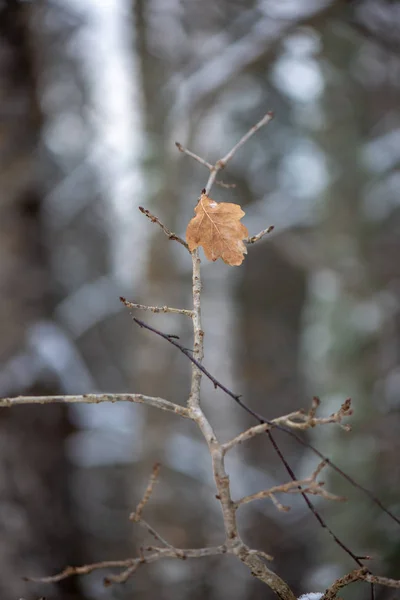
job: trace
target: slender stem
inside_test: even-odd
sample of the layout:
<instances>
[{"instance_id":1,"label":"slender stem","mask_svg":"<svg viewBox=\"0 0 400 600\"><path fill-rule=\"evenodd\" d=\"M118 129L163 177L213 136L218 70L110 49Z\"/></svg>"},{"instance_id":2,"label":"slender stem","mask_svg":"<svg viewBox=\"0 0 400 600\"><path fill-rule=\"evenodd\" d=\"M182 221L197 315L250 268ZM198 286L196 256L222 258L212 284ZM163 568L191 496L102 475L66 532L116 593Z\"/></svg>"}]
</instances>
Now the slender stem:
<instances>
[{"instance_id":1,"label":"slender stem","mask_svg":"<svg viewBox=\"0 0 400 600\"><path fill-rule=\"evenodd\" d=\"M168 548L173 549L176 553L176 549L166 540L148 523L144 519L140 518L140 520L136 521L138 525L142 526L145 529L157 540L164 546Z\"/></svg>"},{"instance_id":2,"label":"slender stem","mask_svg":"<svg viewBox=\"0 0 400 600\"><path fill-rule=\"evenodd\" d=\"M142 404L175 413L186 418L191 418L187 408L176 404L162 398L145 396L141 394L128 394L120 393L118 394L95 394L73 395L47 396L21 396L10 398L0 398L0 408L28 404L50 404L54 403L71 404L86 404L90 403L95 404L106 402L129 402Z\"/></svg>"},{"instance_id":3,"label":"slender stem","mask_svg":"<svg viewBox=\"0 0 400 600\"><path fill-rule=\"evenodd\" d=\"M211 170L213 169L213 165L212 165L202 158L184 147L178 142L174 142L179 151L187 155L195 160L204 166Z\"/></svg>"},{"instance_id":4,"label":"slender stem","mask_svg":"<svg viewBox=\"0 0 400 600\"><path fill-rule=\"evenodd\" d=\"M142 499L138 504L135 511L130 515L129 519L134 522L140 521L143 510L150 499L154 489L155 485L158 480L160 469L160 463L156 463L153 467L152 473Z\"/></svg>"},{"instance_id":5,"label":"slender stem","mask_svg":"<svg viewBox=\"0 0 400 600\"><path fill-rule=\"evenodd\" d=\"M212 187L216 180L218 172L222 170L233 157L237 150L242 146L262 127L270 122L273 117L273 113L268 111L261 120L246 133L233 147L224 157L220 159L213 165L212 165L200 157L185 148L176 141L176 145L180 151L186 154L208 168L211 171L205 188L205 194L209 195ZM270 231L266 230L256 236L248 243L253 243Z\"/></svg>"},{"instance_id":6,"label":"slender stem","mask_svg":"<svg viewBox=\"0 0 400 600\"><path fill-rule=\"evenodd\" d=\"M324 482L318 482L317 478L326 465L324 461L319 464L310 477L300 480L292 480L289 482L275 486L269 489L265 490L243 497L235 503L237 507L239 507L255 500L271 497L278 493L309 493L324 496L328 493L322 488ZM330 499L343 501L344 499L340 497L329 494Z\"/></svg>"},{"instance_id":7,"label":"slender stem","mask_svg":"<svg viewBox=\"0 0 400 600\"><path fill-rule=\"evenodd\" d=\"M74 575L84 575L92 573L94 571L102 569L128 567L135 563L136 559L129 558L131 559L117 560L103 561L86 565L78 566L69 566L56 575L43 577L25 577L26 581L42 583L56 583Z\"/></svg>"},{"instance_id":8,"label":"slender stem","mask_svg":"<svg viewBox=\"0 0 400 600\"><path fill-rule=\"evenodd\" d=\"M251 236L243 240L244 242L245 243L250 244L254 244L255 243L274 230L274 226L270 224L270 226L263 230L259 233L257 235Z\"/></svg>"},{"instance_id":9,"label":"slender stem","mask_svg":"<svg viewBox=\"0 0 400 600\"><path fill-rule=\"evenodd\" d=\"M181 237L176 234L172 232L155 216L148 210L141 206L139 206L139 210L152 222L158 224L168 238L171 240L177 241L179 243L189 251L188 245Z\"/></svg>"},{"instance_id":10,"label":"slender stem","mask_svg":"<svg viewBox=\"0 0 400 600\"><path fill-rule=\"evenodd\" d=\"M192 282L193 308L192 315L194 340L193 343L193 357L196 362L192 361L192 375L190 396L188 402L188 407L192 409L200 406L200 392L202 372L199 366L202 362L204 355L204 333L202 329L201 316L201 289L202 289L200 268L201 262L198 249L195 249L192 253L192 263L193 267Z\"/></svg>"},{"instance_id":11,"label":"slender stem","mask_svg":"<svg viewBox=\"0 0 400 600\"><path fill-rule=\"evenodd\" d=\"M123 560L105 561L76 567L72 566L67 567L61 572L53 576L38 578L25 578L29 581L47 583L58 582L71 576L71 575L88 574L96 570L107 568L120 567L126 567L130 570L134 570L141 564L149 564L163 558L180 558L184 560L191 558L199 558L207 556L213 556L227 553L226 545L221 546L195 549L163 548L154 548L152 554L138 558L132 558ZM116 581L119 576L107 578L108 581Z\"/></svg>"},{"instance_id":12,"label":"slender stem","mask_svg":"<svg viewBox=\"0 0 400 600\"><path fill-rule=\"evenodd\" d=\"M219 167L217 166L218 162L211 170L207 183L205 187L205 194L209 196L209 194L214 183L215 183L218 171L223 167Z\"/></svg>"},{"instance_id":13,"label":"slender stem","mask_svg":"<svg viewBox=\"0 0 400 600\"><path fill-rule=\"evenodd\" d=\"M237 445L244 443L246 441L251 439L257 435L264 433L274 425L267 423L262 423L261 425L254 426L243 432L234 438L227 442L223 444L222 448L225 454L230 450Z\"/></svg>"},{"instance_id":14,"label":"slender stem","mask_svg":"<svg viewBox=\"0 0 400 600\"><path fill-rule=\"evenodd\" d=\"M259 129L270 122L273 117L273 113L270 111L255 125L240 139L237 143L223 158L218 161L218 163L222 164L222 169L230 161L239 148L245 144Z\"/></svg>"},{"instance_id":15,"label":"slender stem","mask_svg":"<svg viewBox=\"0 0 400 600\"><path fill-rule=\"evenodd\" d=\"M180 309L167 306L159 307L150 306L139 304L133 303L129 301L122 297L120 299L127 308L133 309L137 309L146 311L150 311L154 313L166 313L179 314L187 316L191 318L193 317L193 311L186 309Z\"/></svg>"}]
</instances>

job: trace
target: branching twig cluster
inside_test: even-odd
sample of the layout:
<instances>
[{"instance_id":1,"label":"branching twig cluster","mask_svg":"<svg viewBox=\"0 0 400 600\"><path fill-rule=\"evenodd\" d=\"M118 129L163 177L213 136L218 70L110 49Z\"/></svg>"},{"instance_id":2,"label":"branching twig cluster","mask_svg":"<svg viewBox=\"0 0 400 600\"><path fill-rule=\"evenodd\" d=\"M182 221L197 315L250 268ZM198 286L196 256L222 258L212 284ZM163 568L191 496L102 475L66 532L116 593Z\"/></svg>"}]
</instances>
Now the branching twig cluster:
<instances>
[{"instance_id":1,"label":"branching twig cluster","mask_svg":"<svg viewBox=\"0 0 400 600\"><path fill-rule=\"evenodd\" d=\"M265 490L243 497L235 503L237 508L252 501L266 498L270 498L278 510L287 512L291 508L281 504L276 498L276 494L286 493L291 494L307 493L313 495L318 495L326 499L340 501L344 501L347 499L328 492L324 489L324 482L316 480L318 476L327 463L323 460L317 467L310 477L300 480L293 480L287 483L275 486L267 490Z\"/></svg>"},{"instance_id":2,"label":"branching twig cluster","mask_svg":"<svg viewBox=\"0 0 400 600\"><path fill-rule=\"evenodd\" d=\"M105 584L122 583L128 580L141 565L148 564L164 558L186 559L225 554L233 555L246 565L252 574L270 587L281 600L296 600L294 594L287 584L267 566L265 560L273 560L266 552L249 548L242 539L237 526L237 510L242 506L257 500L270 499L279 510L289 510L276 497L281 494L301 494L314 515L333 538L356 562L360 568L337 581L323 594L323 600L332 600L341 588L357 579L393 587L400 587L400 582L372 575L362 564L362 557L358 557L333 534L309 500L308 495L317 495L330 500L345 500L325 490L323 482L317 478L328 464L352 482L350 478L312 446L299 437L296 431L327 424L336 424L348 431L349 425L341 421L352 414L351 402L348 398L334 414L327 417L316 416L320 400L314 398L308 411L300 410L270 421L253 411L235 394L214 377L203 365L204 348L203 341L204 335L201 319L201 279L199 250L195 249L191 254L193 270L192 281L193 307L188 309L149 306L132 303L124 298L120 299L130 311L135 310L180 314L191 319L193 327L193 350L183 348L175 336L166 334L133 317L137 324L162 337L185 354L192 364L192 372L190 392L185 407L162 398L156 398L138 394L88 394L80 396L25 397L0 399L0 407L10 407L21 404L62 402L67 403L89 403L125 401L140 403L171 412L193 421L199 428L208 446L216 489L216 497L220 504L226 539L220 546L194 549L183 549L174 547L143 518L143 512L150 499L159 475L159 465L155 465L143 497L130 517L131 521L140 525L155 539L159 546L148 546L141 548L138 557L117 561L107 561L76 567L68 566L59 574L34 580L44 582L56 582L73 575L83 575L99 569L119 568L119 573L106 577ZM258 435L267 433L291 478L289 482L234 500L231 494L230 480L225 467L225 457L230 450ZM203 374L257 420L259 424L244 431L223 444L217 437L201 406L201 383ZM298 481L271 434L274 429L283 430L315 452L321 461L309 477ZM222 158L212 165L177 142L178 149L204 166L209 170L209 177L203 193L209 194L219 172L224 169L239 148L259 129L270 122L273 114L269 112ZM160 227L169 239L177 241L189 252L187 242L169 230L159 219L144 208L140 207L141 212ZM254 244L272 230L271 226L244 240L247 244ZM363 490L395 520L400 523L368 490Z\"/></svg>"}]
</instances>

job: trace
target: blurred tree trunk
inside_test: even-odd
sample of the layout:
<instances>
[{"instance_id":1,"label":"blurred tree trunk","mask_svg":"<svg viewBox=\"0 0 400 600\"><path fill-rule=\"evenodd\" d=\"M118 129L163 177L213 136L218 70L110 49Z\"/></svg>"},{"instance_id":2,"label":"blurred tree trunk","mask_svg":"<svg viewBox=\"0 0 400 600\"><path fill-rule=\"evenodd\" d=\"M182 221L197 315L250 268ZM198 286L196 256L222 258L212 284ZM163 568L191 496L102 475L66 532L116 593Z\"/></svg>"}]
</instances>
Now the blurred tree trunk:
<instances>
[{"instance_id":1,"label":"blurred tree trunk","mask_svg":"<svg viewBox=\"0 0 400 600\"><path fill-rule=\"evenodd\" d=\"M37 4L9 0L0 5L0 187L2 191L0 199L0 361L3 365L0 382L0 395L15 394L50 394L59 392L57 384L48 377L30 377L31 366L28 352L23 356L30 327L49 317L51 307L49 272L46 267L46 257L41 244L40 216L41 198L38 182L38 166L35 154L41 126L40 113L35 92L35 71L29 23ZM36 406L0 410L0 597L11 600L23 596L31 598L33 593L42 594L55 600L77 598L76 583L71 579L57 586L39 585L23 581L23 577L48 575L72 562L79 562L68 498L69 469L64 450L65 439L70 429L66 409L60 406ZM13 359L15 368L9 368ZM7 372L15 375L5 377Z\"/></svg>"},{"instance_id":2,"label":"blurred tree trunk","mask_svg":"<svg viewBox=\"0 0 400 600\"><path fill-rule=\"evenodd\" d=\"M393 494L392 471L385 477L379 439L382 435L384 410L378 382L382 380L383 354L387 325L383 326L385 307L382 280L380 284L373 268L377 261L374 245L382 225L375 219L370 219L365 201L370 176L360 156L361 141L369 135L375 107L366 104L366 89L349 75L351 65L356 61L360 46L360 39L325 30L325 53L332 70L326 70L326 90L322 106L327 124L316 137L335 174L325 194L315 252L321 262L321 268L314 274L306 316L308 327L305 353L311 392L322 396L322 409L325 413L335 410L346 397L351 397L355 413L351 420L353 431L349 435L335 427L313 432L320 448L357 481L368 488L388 505ZM350 499L345 508L329 504L329 521L337 535L353 550L363 554L380 556L384 527L393 528L393 523L386 519L380 510L331 471L331 488ZM354 565L337 545L324 545L324 553L347 570ZM376 102L389 98L389 90L380 89ZM365 597L365 588L359 588L353 598ZM333 70L341 74L340 79L332 79ZM320 560L327 559L322 553Z\"/></svg>"}]
</instances>

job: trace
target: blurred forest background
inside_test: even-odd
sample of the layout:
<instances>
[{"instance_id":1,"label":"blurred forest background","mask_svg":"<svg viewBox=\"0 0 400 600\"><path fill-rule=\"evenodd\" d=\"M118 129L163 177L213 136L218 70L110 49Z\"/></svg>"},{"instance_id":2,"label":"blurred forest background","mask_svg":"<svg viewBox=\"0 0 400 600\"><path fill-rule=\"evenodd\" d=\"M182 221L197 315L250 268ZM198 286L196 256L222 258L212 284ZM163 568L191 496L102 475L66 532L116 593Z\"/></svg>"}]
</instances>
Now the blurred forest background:
<instances>
[{"instance_id":1,"label":"blurred forest background","mask_svg":"<svg viewBox=\"0 0 400 600\"><path fill-rule=\"evenodd\" d=\"M207 367L268 419L308 405L313 394L322 397L322 412L331 413L350 395L355 409L351 435L331 426L312 433L309 439L400 516L400 5L397 1L281 0L2 0L0 12L0 396L100 392L139 392L185 402L191 367L170 345L137 329L117 297L155 305L190 306L190 258L138 212L142 204L182 236L208 174L203 167L176 151L176 140L213 162L270 109L276 118L240 150L223 176L236 189L213 188L215 200L239 202L246 211L245 223L253 234L273 223L275 232L251 249L241 268L203 263L203 308ZM147 536L127 519L141 496L154 461L162 460L161 478L145 516L174 546L191 547L222 542L221 520L205 447L191 423L139 405L103 405L91 406L30 406L0 410L0 598L34 600L41 594L50 600L207 599L253 600L274 595L227 556L186 562L171 560L144 567L124 586L102 587L102 572L52 585L27 584L21 577L51 575L67 565L136 556ZM244 541L275 556L273 567L298 593L321 590L355 566L318 524L300 497L282 499L293 507L288 514L279 513L267 500L250 505L239 514ZM381 575L400 578L400 529L360 492L330 474L328 488L349 498L347 505L315 501L331 528L357 554L372 555L371 568ZM288 480L265 436L234 452L228 463L235 497ZM205 381L203 396L207 413L224 439L254 422ZM290 438L278 438L297 476L309 475L317 460ZM190 324L177 315L145 315L147 321L191 344ZM360 600L370 594L365 583L344 590L342 597ZM399 591L376 588L376 600L400 599Z\"/></svg>"}]
</instances>

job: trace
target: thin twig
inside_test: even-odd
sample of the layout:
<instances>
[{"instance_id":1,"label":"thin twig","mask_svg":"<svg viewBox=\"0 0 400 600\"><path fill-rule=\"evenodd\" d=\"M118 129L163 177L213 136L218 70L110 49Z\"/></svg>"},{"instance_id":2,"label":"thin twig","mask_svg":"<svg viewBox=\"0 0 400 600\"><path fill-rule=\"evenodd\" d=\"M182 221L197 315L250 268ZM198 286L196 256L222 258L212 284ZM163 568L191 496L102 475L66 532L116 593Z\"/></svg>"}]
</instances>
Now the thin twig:
<instances>
[{"instance_id":1,"label":"thin twig","mask_svg":"<svg viewBox=\"0 0 400 600\"><path fill-rule=\"evenodd\" d=\"M150 311L154 313L166 313L179 314L187 316L191 318L193 317L193 311L188 309L180 309L167 306L159 307L150 306L139 304L133 303L124 299L126 298L121 297L121 301L130 309L137 309L146 311Z\"/></svg>"},{"instance_id":2,"label":"thin twig","mask_svg":"<svg viewBox=\"0 0 400 600\"><path fill-rule=\"evenodd\" d=\"M89 574L96 570L112 568L123 568L128 567L135 563L137 559L130 559L105 561L79 566L68 566L56 575L36 578L34 577L24 577L25 581L45 583L55 583L65 579L74 575L84 575Z\"/></svg>"},{"instance_id":3,"label":"thin twig","mask_svg":"<svg viewBox=\"0 0 400 600\"><path fill-rule=\"evenodd\" d=\"M312 405L308 413L301 411L294 412L288 415L276 418L272 422L277 425L283 425L293 429L298 429L303 430L314 427L318 425L330 424L333 423L337 424L346 431L350 431L352 427L348 424L343 424L342 421L344 417L348 417L352 415L353 411L351 407L351 399L349 398L340 406L339 410L327 417L315 417L316 410L319 405L319 399L314 396Z\"/></svg>"},{"instance_id":4,"label":"thin twig","mask_svg":"<svg viewBox=\"0 0 400 600\"><path fill-rule=\"evenodd\" d=\"M166 547L175 550L173 546L168 542L146 521L142 517L142 513L152 494L155 484L157 483L160 469L160 464L156 463L153 468L150 478L142 499L138 504L135 511L129 516L130 520L138 524L147 530L152 536Z\"/></svg>"},{"instance_id":5,"label":"thin twig","mask_svg":"<svg viewBox=\"0 0 400 600\"><path fill-rule=\"evenodd\" d=\"M131 565L120 573L116 575L109 575L103 579L104 586L109 586L113 583L117 583L121 584L126 582L137 570L140 565L145 563L145 559L139 558L135 559L135 563ZM153 561L148 561L151 562Z\"/></svg>"},{"instance_id":6,"label":"thin twig","mask_svg":"<svg viewBox=\"0 0 400 600\"><path fill-rule=\"evenodd\" d=\"M180 237L176 234L172 232L155 216L148 210L140 206L139 205L139 210L152 222L158 224L168 238L171 240L177 241L179 243L183 246L190 252L187 243Z\"/></svg>"},{"instance_id":7,"label":"thin twig","mask_svg":"<svg viewBox=\"0 0 400 600\"><path fill-rule=\"evenodd\" d=\"M274 498L277 493L297 493L308 492L310 488L303 489L302 486L308 485L309 481L303 480L299 480L297 481L291 481L285 484L274 486L272 488L248 495L241 498L240 500L236 501L236 505L239 509L239 507L252 502L263 499L268 498ZM285 512L289 507L284 507Z\"/></svg>"},{"instance_id":8,"label":"thin twig","mask_svg":"<svg viewBox=\"0 0 400 600\"><path fill-rule=\"evenodd\" d=\"M141 519L135 522L141 526L145 529L157 540L164 546L168 548L173 549L177 554L178 556L178 551L160 534L148 523L143 518L139 518Z\"/></svg>"},{"instance_id":9,"label":"thin twig","mask_svg":"<svg viewBox=\"0 0 400 600\"><path fill-rule=\"evenodd\" d=\"M256 426L251 427L234 438L227 442L222 445L223 452L226 453L230 450L238 445L243 443L247 441L260 434L264 433L274 425L267 423L263 423Z\"/></svg>"},{"instance_id":10,"label":"thin twig","mask_svg":"<svg viewBox=\"0 0 400 600\"><path fill-rule=\"evenodd\" d=\"M28 404L50 404L54 403L71 404L96 404L104 402L129 402L143 404L163 410L172 412L186 418L191 418L187 408L176 404L162 398L145 396L141 394L126 394L120 393L118 394L94 394L54 396L21 396L9 398L0 398L0 408Z\"/></svg>"},{"instance_id":11,"label":"thin twig","mask_svg":"<svg viewBox=\"0 0 400 600\"><path fill-rule=\"evenodd\" d=\"M299 429L303 430L325 424L336 423L347 431L349 430L349 425L340 423L344 416L350 416L352 412L350 399L347 399L342 405L339 410L328 417L315 417L315 413L312 407L308 414L303 411L296 411L274 419L267 423L263 423L250 428L223 445L224 452L227 452L235 446L251 439L257 435L262 434L273 427L284 426L294 429Z\"/></svg>"},{"instance_id":12,"label":"thin twig","mask_svg":"<svg viewBox=\"0 0 400 600\"><path fill-rule=\"evenodd\" d=\"M179 142L175 142L175 144L179 151L187 155L195 160L207 168L211 171L214 167L212 165L202 158L184 147Z\"/></svg>"},{"instance_id":13,"label":"thin twig","mask_svg":"<svg viewBox=\"0 0 400 600\"><path fill-rule=\"evenodd\" d=\"M270 226L263 230L259 233L256 235L249 237L246 238L242 241L247 244L253 244L257 242L261 239L266 235L270 233L274 230L274 225L270 225Z\"/></svg>"},{"instance_id":14,"label":"thin twig","mask_svg":"<svg viewBox=\"0 0 400 600\"><path fill-rule=\"evenodd\" d=\"M267 490L263 490L259 492L243 497L235 503L237 508L243 505L261 499L270 498L274 501L275 494L282 493L292 494L307 493L324 497L330 500L339 501L345 501L345 498L327 492L323 487L324 483L316 480L321 471L326 466L326 462L321 462L317 467L310 477L301 480L297 480L275 486ZM287 506L282 508L287 511Z\"/></svg>"},{"instance_id":15,"label":"thin twig","mask_svg":"<svg viewBox=\"0 0 400 600\"><path fill-rule=\"evenodd\" d=\"M184 153L209 169L210 173L205 189L205 192L208 196L216 179L218 172L225 168L227 164L233 157L237 150L242 146L262 127L268 124L273 117L273 112L268 112L264 117L243 136L232 148L225 156L220 159L213 165L191 151L185 148L178 142L175 143L180 152Z\"/></svg>"},{"instance_id":16,"label":"thin twig","mask_svg":"<svg viewBox=\"0 0 400 600\"><path fill-rule=\"evenodd\" d=\"M261 128L266 125L272 120L273 116L273 112L269 111L264 116L261 120L248 131L235 145L223 158L218 161L218 164L222 164L222 168L224 168L228 162L232 159L237 150L241 147Z\"/></svg>"},{"instance_id":17,"label":"thin twig","mask_svg":"<svg viewBox=\"0 0 400 600\"><path fill-rule=\"evenodd\" d=\"M195 549L161 548L155 548L153 553L149 555L140 557L114 561L104 561L88 565L78 566L69 566L59 573L53 576L38 578L24 578L28 581L46 583L55 583L74 575L85 575L97 570L111 568L123 568L127 570L122 573L129 571L129 576L123 579L119 576L110 576L106 578L106 583L117 582L121 583L127 580L127 578L134 573L140 564L149 564L163 558L179 558L183 559L196 558L225 554L227 550L225 545L215 547Z\"/></svg>"},{"instance_id":18,"label":"thin twig","mask_svg":"<svg viewBox=\"0 0 400 600\"><path fill-rule=\"evenodd\" d=\"M318 450L317 448L307 441L303 439L292 430L279 426L277 428L292 436L300 444L309 449L317 456L323 460L325 460L330 467L353 486L361 491L377 506L399 525L400 525L400 519L392 512L367 488L363 486L355 480L342 469L336 465L333 461Z\"/></svg>"},{"instance_id":19,"label":"thin twig","mask_svg":"<svg viewBox=\"0 0 400 600\"><path fill-rule=\"evenodd\" d=\"M154 487L157 482L160 470L160 464L156 463L153 467L152 473L142 499L138 504L135 511L130 515L129 519L133 521L133 522L137 522L141 519L141 515L143 510L150 498L152 494Z\"/></svg>"},{"instance_id":20,"label":"thin twig","mask_svg":"<svg viewBox=\"0 0 400 600\"><path fill-rule=\"evenodd\" d=\"M198 248L192 251L192 264L193 268L192 279L193 311L193 329L194 335L192 355L186 350L186 356L192 356L192 369L191 388L190 395L187 406L191 409L199 409L200 405L200 389L203 369L201 364L204 356L204 333L202 329L201 314L201 292L202 288L200 267L201 263Z\"/></svg>"},{"instance_id":21,"label":"thin twig","mask_svg":"<svg viewBox=\"0 0 400 600\"><path fill-rule=\"evenodd\" d=\"M325 521L321 516L305 493L301 493L302 496L309 509L312 513L323 529L327 529L326 530L335 542L338 545L361 567L363 567L360 559L348 548L346 544L339 539L329 527ZM297 479L294 472L283 455L272 434L271 431L266 431L267 434L275 451L276 452L292 480L294 481Z\"/></svg>"}]
</instances>

